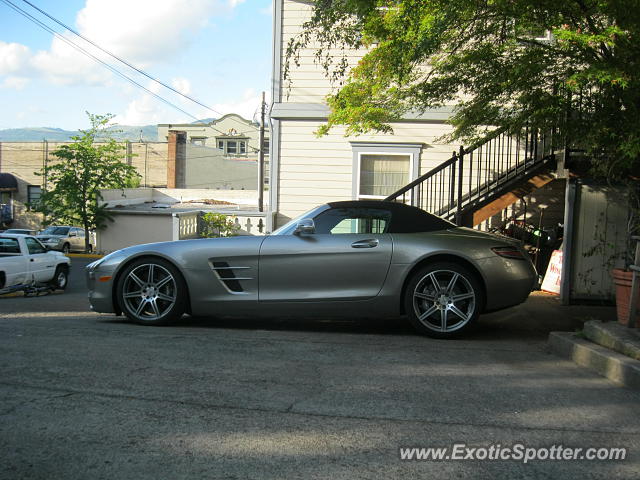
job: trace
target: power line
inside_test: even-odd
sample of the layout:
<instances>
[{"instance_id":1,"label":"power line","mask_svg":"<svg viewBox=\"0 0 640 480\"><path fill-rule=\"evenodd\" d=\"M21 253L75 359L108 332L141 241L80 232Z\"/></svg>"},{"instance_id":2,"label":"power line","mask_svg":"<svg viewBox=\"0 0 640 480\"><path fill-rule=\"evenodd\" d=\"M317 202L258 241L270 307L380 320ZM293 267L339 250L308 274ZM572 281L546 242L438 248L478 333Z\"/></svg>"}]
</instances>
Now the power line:
<instances>
[{"instance_id":1,"label":"power line","mask_svg":"<svg viewBox=\"0 0 640 480\"><path fill-rule=\"evenodd\" d=\"M52 34L72 47L87 56L91 58L122 78L137 86L164 103L176 109L194 119L199 120L198 118L166 99L148 89L130 77L98 58L81 47L57 32L19 7L14 4L9 0L0 0L5 4L17 12Z\"/></svg>"},{"instance_id":2,"label":"power line","mask_svg":"<svg viewBox=\"0 0 640 480\"><path fill-rule=\"evenodd\" d=\"M95 47L104 53L108 55L144 76L184 98L189 100L206 109L219 115L223 116L226 115L206 105L200 101L176 89L160 80L143 70L135 66L129 62L113 53L105 49L90 39L76 31L75 30L27 0L22 0L22 1L67 30ZM234 118L239 123L241 122Z\"/></svg>"}]
</instances>

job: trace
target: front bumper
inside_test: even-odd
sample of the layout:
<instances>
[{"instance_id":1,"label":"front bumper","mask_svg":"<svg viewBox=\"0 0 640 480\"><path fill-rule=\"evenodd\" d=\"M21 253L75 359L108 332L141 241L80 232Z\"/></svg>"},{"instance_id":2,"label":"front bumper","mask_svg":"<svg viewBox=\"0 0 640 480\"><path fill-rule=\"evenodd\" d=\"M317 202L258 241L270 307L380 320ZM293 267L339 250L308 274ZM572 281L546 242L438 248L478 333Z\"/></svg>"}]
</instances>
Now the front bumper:
<instances>
[{"instance_id":1,"label":"front bumper","mask_svg":"<svg viewBox=\"0 0 640 480\"><path fill-rule=\"evenodd\" d=\"M88 289L88 298L91 310L100 313L117 313L114 306L113 295L113 271L107 271L101 268L91 268L93 264L87 266L85 273L86 282ZM108 280L103 280L107 277L112 277Z\"/></svg>"}]
</instances>

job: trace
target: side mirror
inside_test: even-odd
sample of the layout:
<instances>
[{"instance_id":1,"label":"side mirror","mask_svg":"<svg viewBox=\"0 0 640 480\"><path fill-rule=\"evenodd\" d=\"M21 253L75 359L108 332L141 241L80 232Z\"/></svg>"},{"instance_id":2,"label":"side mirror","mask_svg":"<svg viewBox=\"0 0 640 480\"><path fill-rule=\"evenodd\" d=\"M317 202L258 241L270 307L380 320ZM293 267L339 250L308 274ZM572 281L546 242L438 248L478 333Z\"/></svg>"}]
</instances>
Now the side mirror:
<instances>
[{"instance_id":1,"label":"side mirror","mask_svg":"<svg viewBox=\"0 0 640 480\"><path fill-rule=\"evenodd\" d=\"M315 225L313 219L309 218L301 219L296 226L295 230L293 232L294 235L307 234L315 234Z\"/></svg>"},{"instance_id":2,"label":"side mirror","mask_svg":"<svg viewBox=\"0 0 640 480\"><path fill-rule=\"evenodd\" d=\"M70 237L74 237L77 236L77 233L75 232L71 232L67 235Z\"/></svg>"}]
</instances>

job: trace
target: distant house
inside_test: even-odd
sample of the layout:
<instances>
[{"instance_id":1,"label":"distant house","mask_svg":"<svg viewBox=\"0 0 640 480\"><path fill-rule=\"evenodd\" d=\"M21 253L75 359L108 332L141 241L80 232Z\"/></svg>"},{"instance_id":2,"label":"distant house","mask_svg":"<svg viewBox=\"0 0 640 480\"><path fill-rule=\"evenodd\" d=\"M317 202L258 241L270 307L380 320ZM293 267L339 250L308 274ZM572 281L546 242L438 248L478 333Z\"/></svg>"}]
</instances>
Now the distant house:
<instances>
[{"instance_id":1,"label":"distant house","mask_svg":"<svg viewBox=\"0 0 640 480\"><path fill-rule=\"evenodd\" d=\"M166 124L158 124L158 141L168 141L169 131L174 130L186 132L187 137L187 144L218 149L225 157L241 159L243 158L256 159L260 149L259 140L259 124L245 119L237 114L232 113L223 116L219 119L204 123ZM265 134L265 152L268 156L269 148L269 133L267 128Z\"/></svg>"}]
</instances>

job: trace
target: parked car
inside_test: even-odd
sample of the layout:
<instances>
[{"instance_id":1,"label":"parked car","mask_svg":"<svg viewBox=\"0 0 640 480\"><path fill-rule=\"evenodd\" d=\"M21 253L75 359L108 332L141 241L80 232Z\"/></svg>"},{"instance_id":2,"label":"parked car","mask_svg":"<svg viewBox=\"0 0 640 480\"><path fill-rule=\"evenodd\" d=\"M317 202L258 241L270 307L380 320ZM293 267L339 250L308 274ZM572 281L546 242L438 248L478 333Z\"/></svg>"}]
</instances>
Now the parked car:
<instances>
[{"instance_id":1,"label":"parked car","mask_svg":"<svg viewBox=\"0 0 640 480\"><path fill-rule=\"evenodd\" d=\"M44 245L53 250L63 251L63 253L76 252L85 252L85 231L83 228L70 226L49 226L42 231L37 237ZM95 250L95 240L91 234L90 236L89 251Z\"/></svg>"},{"instance_id":2,"label":"parked car","mask_svg":"<svg viewBox=\"0 0 640 480\"><path fill-rule=\"evenodd\" d=\"M202 316L222 315L385 316L398 316L405 313L419 333L442 338L458 335L473 324L481 312L501 309L521 303L528 297L537 279L536 271L519 242L500 236L460 227L416 208L395 202L369 201L345 201L321 205L266 236L246 236L176 241L133 246L114 252L87 266L90 307L97 312L123 313L134 322L150 325L166 324L177 320L185 313Z\"/></svg>"},{"instance_id":3,"label":"parked car","mask_svg":"<svg viewBox=\"0 0 640 480\"><path fill-rule=\"evenodd\" d=\"M1 233L0 238L0 293L36 287L40 285L45 285L51 288L64 290L68 283L71 260L60 252L49 251L39 240L32 236Z\"/></svg>"},{"instance_id":4,"label":"parked car","mask_svg":"<svg viewBox=\"0 0 640 480\"><path fill-rule=\"evenodd\" d=\"M37 230L26 229L12 228L6 230L0 233L13 234L17 234L30 235L34 236L38 234Z\"/></svg>"}]
</instances>

